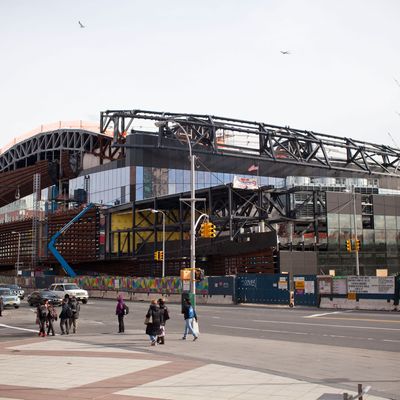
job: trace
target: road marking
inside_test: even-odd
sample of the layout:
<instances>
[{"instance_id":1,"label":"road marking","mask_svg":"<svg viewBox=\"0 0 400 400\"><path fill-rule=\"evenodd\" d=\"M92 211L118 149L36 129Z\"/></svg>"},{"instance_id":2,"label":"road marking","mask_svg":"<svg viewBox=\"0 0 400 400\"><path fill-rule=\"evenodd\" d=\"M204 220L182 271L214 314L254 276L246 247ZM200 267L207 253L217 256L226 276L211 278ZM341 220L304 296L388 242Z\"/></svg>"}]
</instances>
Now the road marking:
<instances>
[{"instance_id":1,"label":"road marking","mask_svg":"<svg viewBox=\"0 0 400 400\"><path fill-rule=\"evenodd\" d=\"M330 312L315 314L307 316L303 317L305 318L312 318L319 317L327 315L343 313L343 311L336 311L334 312Z\"/></svg>"},{"instance_id":2,"label":"road marking","mask_svg":"<svg viewBox=\"0 0 400 400\"><path fill-rule=\"evenodd\" d=\"M391 342L400 343L400 340L393 340L387 339L383 339L384 342Z\"/></svg>"},{"instance_id":3,"label":"road marking","mask_svg":"<svg viewBox=\"0 0 400 400\"><path fill-rule=\"evenodd\" d=\"M33 332L37 333L38 331L39 330L35 330L24 328L16 327L4 324L0 324L0 327L2 327L18 330Z\"/></svg>"},{"instance_id":4,"label":"road marking","mask_svg":"<svg viewBox=\"0 0 400 400\"><path fill-rule=\"evenodd\" d=\"M289 331L275 330L263 329L257 328L241 327L235 326L215 325L211 325L215 327L220 327L225 328L243 330L258 331L262 332L279 333L291 334L302 335L309 335L309 333L301 332Z\"/></svg>"},{"instance_id":5,"label":"road marking","mask_svg":"<svg viewBox=\"0 0 400 400\"><path fill-rule=\"evenodd\" d=\"M334 317L319 317L319 319L339 320L354 321L361 321L376 322L381 323L379 322L392 323L396 323L396 324L400 323L400 320L390 320L376 319L358 318L352 318Z\"/></svg>"},{"instance_id":6,"label":"road marking","mask_svg":"<svg viewBox=\"0 0 400 400\"><path fill-rule=\"evenodd\" d=\"M263 323L281 324L296 325L316 326L327 327L345 328L352 329L364 329L379 330L396 331L400 331L400 329L398 328L389 328L379 327L359 326L345 325L323 324L314 323L300 322L279 321L265 320L252 320L252 322Z\"/></svg>"}]
</instances>

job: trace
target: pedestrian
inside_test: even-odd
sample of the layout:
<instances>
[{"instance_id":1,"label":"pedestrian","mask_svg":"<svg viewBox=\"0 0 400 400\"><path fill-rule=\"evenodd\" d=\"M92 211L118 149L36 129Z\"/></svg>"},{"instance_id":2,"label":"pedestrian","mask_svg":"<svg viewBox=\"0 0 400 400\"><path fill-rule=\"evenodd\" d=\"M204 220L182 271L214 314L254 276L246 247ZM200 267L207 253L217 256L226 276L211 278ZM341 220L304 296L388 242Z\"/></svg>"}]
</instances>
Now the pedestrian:
<instances>
[{"instance_id":1,"label":"pedestrian","mask_svg":"<svg viewBox=\"0 0 400 400\"><path fill-rule=\"evenodd\" d=\"M157 343L156 339L160 332L160 327L163 322L162 317L163 317L160 311L160 309L155 298L151 302L149 309L146 315L145 321L146 327L146 334L149 335L150 340L152 346L155 346Z\"/></svg>"},{"instance_id":2,"label":"pedestrian","mask_svg":"<svg viewBox=\"0 0 400 400\"><path fill-rule=\"evenodd\" d=\"M60 318L60 323L61 335L67 334L68 336L69 332L69 320L72 316L72 312L69 306L69 295L67 299L65 296L62 302L62 308L59 316Z\"/></svg>"},{"instance_id":3,"label":"pedestrian","mask_svg":"<svg viewBox=\"0 0 400 400\"><path fill-rule=\"evenodd\" d=\"M157 343L164 345L165 343L165 338L166 332L165 328L166 322L169 318L170 320L168 307L166 306L165 301L162 297L158 301L158 303L162 317L162 322L160 328L160 332L157 338Z\"/></svg>"},{"instance_id":4,"label":"pedestrian","mask_svg":"<svg viewBox=\"0 0 400 400\"><path fill-rule=\"evenodd\" d=\"M56 309L55 308L52 304L48 303L47 304L47 308L48 312L47 317L47 335L49 336L51 331L53 337L55 334L53 323L55 320L56 322L58 318Z\"/></svg>"},{"instance_id":5,"label":"pedestrian","mask_svg":"<svg viewBox=\"0 0 400 400\"><path fill-rule=\"evenodd\" d=\"M39 325L39 331L38 336L45 337L46 335L45 331L45 327L46 323L48 310L47 309L47 300L43 303L38 305L37 308L36 312L37 318L37 322Z\"/></svg>"},{"instance_id":6,"label":"pedestrian","mask_svg":"<svg viewBox=\"0 0 400 400\"><path fill-rule=\"evenodd\" d=\"M117 299L116 314L118 318L119 329L118 333L124 333L124 322L125 308L125 304L122 295L118 295Z\"/></svg>"},{"instance_id":7,"label":"pedestrian","mask_svg":"<svg viewBox=\"0 0 400 400\"><path fill-rule=\"evenodd\" d=\"M69 301L69 305L71 309L72 314L70 319L69 320L69 325L70 329L72 326L73 330L74 335L77 331L77 321L79 318L80 309L80 305L78 301L75 296L72 296Z\"/></svg>"},{"instance_id":8,"label":"pedestrian","mask_svg":"<svg viewBox=\"0 0 400 400\"><path fill-rule=\"evenodd\" d=\"M4 308L4 305L2 296L0 296L0 317L2 317L2 312Z\"/></svg>"},{"instance_id":9,"label":"pedestrian","mask_svg":"<svg viewBox=\"0 0 400 400\"><path fill-rule=\"evenodd\" d=\"M197 320L197 315L189 299L185 298L184 304L183 307L183 311L185 322L185 326L184 333L182 339L182 340L186 340L186 337L188 333L190 333L194 336L193 341L196 341L198 338L198 334L193 328L193 320Z\"/></svg>"}]
</instances>

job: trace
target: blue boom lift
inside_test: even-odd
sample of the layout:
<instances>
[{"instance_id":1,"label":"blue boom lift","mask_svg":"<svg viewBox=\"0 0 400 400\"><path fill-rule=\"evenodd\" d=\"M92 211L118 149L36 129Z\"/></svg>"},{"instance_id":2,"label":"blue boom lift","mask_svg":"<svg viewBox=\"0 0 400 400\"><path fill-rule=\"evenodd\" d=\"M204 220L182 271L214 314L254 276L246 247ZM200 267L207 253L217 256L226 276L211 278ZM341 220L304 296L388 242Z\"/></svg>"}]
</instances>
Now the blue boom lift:
<instances>
[{"instance_id":1,"label":"blue boom lift","mask_svg":"<svg viewBox=\"0 0 400 400\"><path fill-rule=\"evenodd\" d=\"M72 277L76 277L77 274L74 271L69 265L56 248L55 246L57 239L69 229L73 224L79 220L85 215L87 211L94 207L94 203L90 203L71 220L65 225L57 232L53 235L48 244L48 248L52 253L61 265L66 274Z\"/></svg>"}]
</instances>

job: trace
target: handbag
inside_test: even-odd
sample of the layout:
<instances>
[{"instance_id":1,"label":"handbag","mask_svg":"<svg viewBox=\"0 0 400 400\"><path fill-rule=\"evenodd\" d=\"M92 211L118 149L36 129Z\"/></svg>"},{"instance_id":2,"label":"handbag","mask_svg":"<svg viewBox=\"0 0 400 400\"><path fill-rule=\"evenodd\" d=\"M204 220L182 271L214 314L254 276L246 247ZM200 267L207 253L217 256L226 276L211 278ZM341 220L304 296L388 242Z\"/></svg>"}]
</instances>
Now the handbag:
<instances>
[{"instance_id":1,"label":"handbag","mask_svg":"<svg viewBox=\"0 0 400 400\"><path fill-rule=\"evenodd\" d=\"M149 317L145 317L144 323L145 325L150 324L153 322L152 319L152 315L151 313Z\"/></svg>"},{"instance_id":2,"label":"handbag","mask_svg":"<svg viewBox=\"0 0 400 400\"><path fill-rule=\"evenodd\" d=\"M198 321L195 319L193 319L193 322L192 326L193 330L196 334L198 336L200 334Z\"/></svg>"}]
</instances>

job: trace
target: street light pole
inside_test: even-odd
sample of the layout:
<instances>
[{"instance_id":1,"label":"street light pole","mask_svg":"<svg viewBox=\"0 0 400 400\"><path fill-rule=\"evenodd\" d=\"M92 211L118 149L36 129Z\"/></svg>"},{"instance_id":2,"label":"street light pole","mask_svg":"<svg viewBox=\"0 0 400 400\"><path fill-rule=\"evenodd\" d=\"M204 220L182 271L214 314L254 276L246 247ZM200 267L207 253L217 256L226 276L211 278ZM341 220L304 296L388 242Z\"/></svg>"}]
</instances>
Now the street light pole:
<instances>
[{"instance_id":1,"label":"street light pole","mask_svg":"<svg viewBox=\"0 0 400 400\"><path fill-rule=\"evenodd\" d=\"M353 197L353 205L354 231L354 242L356 261L356 275L358 276L360 275L359 262L359 251L357 245L358 236L357 225L356 206L356 199L355 186L353 185L352 195Z\"/></svg>"},{"instance_id":2,"label":"street light pole","mask_svg":"<svg viewBox=\"0 0 400 400\"><path fill-rule=\"evenodd\" d=\"M16 278L18 278L19 272L20 253L21 235L21 233L19 232L14 231L10 232L13 234L17 234L18 236L18 243L17 254L16 271Z\"/></svg>"}]
</instances>

